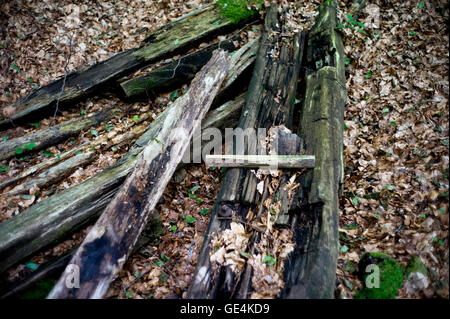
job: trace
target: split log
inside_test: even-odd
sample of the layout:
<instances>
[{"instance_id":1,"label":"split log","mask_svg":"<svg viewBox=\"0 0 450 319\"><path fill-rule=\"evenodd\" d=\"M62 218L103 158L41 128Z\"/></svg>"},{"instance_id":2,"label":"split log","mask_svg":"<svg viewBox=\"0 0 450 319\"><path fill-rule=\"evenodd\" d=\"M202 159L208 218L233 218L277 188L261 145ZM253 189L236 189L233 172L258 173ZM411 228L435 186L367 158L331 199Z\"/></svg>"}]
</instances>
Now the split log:
<instances>
[{"instance_id":1,"label":"split log","mask_svg":"<svg viewBox=\"0 0 450 319\"><path fill-rule=\"evenodd\" d=\"M236 48L232 41L239 39L235 37L210 46L205 50L182 57L167 65L151 71L145 75L133 78L122 82L120 86L126 98L136 100L147 100L149 97L154 98L158 92L164 91L168 91L174 88L182 85L193 79L196 74L209 60L215 50L219 47L230 52Z\"/></svg>"},{"instance_id":2,"label":"split log","mask_svg":"<svg viewBox=\"0 0 450 319\"><path fill-rule=\"evenodd\" d=\"M108 288L110 283L119 273L132 250L149 217L182 158L195 129L199 125L206 114L229 69L229 56L225 51L219 50L213 54L210 60L195 77L187 93L175 101L172 110L167 116L157 137L146 146L140 156L133 171L86 237L69 264L79 266L80 288L70 288L66 286L66 271L50 293L48 298L102 298Z\"/></svg>"},{"instance_id":3,"label":"split log","mask_svg":"<svg viewBox=\"0 0 450 319\"><path fill-rule=\"evenodd\" d=\"M205 163L207 167L214 167L212 166L225 167L254 168L273 167L276 169L283 169L314 168L315 157L312 155L206 155Z\"/></svg>"},{"instance_id":4,"label":"split log","mask_svg":"<svg viewBox=\"0 0 450 319\"><path fill-rule=\"evenodd\" d=\"M112 83L117 80L132 73L137 70L171 54L175 54L188 47L193 46L218 33L237 26L234 22L222 15L219 8L213 4L195 11L152 32L141 47L125 51L90 67L81 69L71 74L33 92L27 96L4 108L0 117L0 128L28 117L41 115L43 110L48 110L59 100L60 106L79 99L91 93L100 87ZM257 16L256 12L247 19L253 19ZM63 83L65 83L62 94Z\"/></svg>"},{"instance_id":5,"label":"split log","mask_svg":"<svg viewBox=\"0 0 450 319\"><path fill-rule=\"evenodd\" d=\"M243 129L270 128L282 125L288 127L292 126L293 108L298 77L303 53L304 33L290 37L281 36L286 31L284 25L280 20L284 18L284 13L279 19L277 6L273 3L266 14L264 29L247 95L245 106L242 111L238 127ZM254 174L247 169L235 168L227 170L212 213L210 223L199 256L196 269L187 294L187 298L227 298L240 297L247 298L248 285L251 285L250 277L241 278L242 272L234 273L230 266L218 265L213 268L210 261L211 241L214 235L230 227L230 220L224 219L222 212L224 207L228 207L240 221L245 221L250 210L256 212L256 207L267 195L260 196L256 189L258 182ZM256 143L254 139L246 140L244 149L248 150L248 155L256 154ZM281 154L286 150L278 149Z\"/></svg>"},{"instance_id":6,"label":"split log","mask_svg":"<svg viewBox=\"0 0 450 319\"><path fill-rule=\"evenodd\" d=\"M125 110L115 107L111 107L104 110L102 110L88 117L73 119L51 127L31 133L27 135L9 140L0 143L0 160L4 160L16 155L18 150L20 150L20 156L30 151L36 151L57 143L77 134L81 131L109 120L118 114L122 113Z\"/></svg>"},{"instance_id":7,"label":"split log","mask_svg":"<svg viewBox=\"0 0 450 319\"><path fill-rule=\"evenodd\" d=\"M91 219L96 218L99 211L104 209L135 164L137 157L150 140L155 138L172 106L170 104L149 126L145 133L137 140L131 150L115 164L81 183L54 195L36 204L14 217L0 224L0 273L8 267L59 239L65 234L71 233L73 229ZM235 128L237 124L240 111L245 101L245 95L241 96L210 112L202 125L204 129L214 127L219 129L223 132L226 127ZM225 85L220 92L227 90L229 84L235 82L229 80L231 75L234 80L240 78L239 70L244 71L242 59L233 59L236 55L245 57L250 54L241 52L252 52L251 47L243 47L231 58L234 62L230 67ZM202 141L196 141L193 146L202 145ZM198 150L193 154L198 154Z\"/></svg>"},{"instance_id":8,"label":"split log","mask_svg":"<svg viewBox=\"0 0 450 319\"><path fill-rule=\"evenodd\" d=\"M168 90L177 85L186 83L191 80L201 67L208 61L211 56L213 51L219 47L229 51L234 48L233 39L229 39L221 42L212 46L206 50L178 59L170 64L150 72L146 75L138 77L122 82L120 85L125 96L130 99L139 99L146 98L162 90ZM231 88L235 81L253 64L258 46L260 38L258 37L246 43L243 47L236 51L232 58L230 70L233 70L227 76L225 83L227 88ZM221 92L222 95L228 92ZM220 99L219 95L216 100Z\"/></svg>"},{"instance_id":9,"label":"split log","mask_svg":"<svg viewBox=\"0 0 450 319\"><path fill-rule=\"evenodd\" d=\"M132 149L121 159L117 163L79 184L58 193L34 205L13 218L0 223L0 272L17 262L71 233L81 225L97 217L99 212L106 207L126 177L134 166L138 157L146 143L155 138L157 133L160 129L166 114L165 110L158 118L154 120L147 130L137 141ZM222 131L227 127L235 127L237 123L236 115L238 115L245 102L244 95L237 99L209 112L203 123L203 128L216 127Z\"/></svg>"},{"instance_id":10,"label":"split log","mask_svg":"<svg viewBox=\"0 0 450 319\"><path fill-rule=\"evenodd\" d=\"M91 162L96 158L96 152L90 149L79 151L79 153L52 167L24 183L18 185L11 190L0 195L1 196L11 196L27 192L34 186L41 188L46 185L57 182L69 175L76 169L85 166ZM115 146L119 147L124 143L137 137L143 134L146 128L143 124L139 126L135 126L129 131L124 134L114 137L108 143L106 135L90 144L93 148L95 145L104 144L108 147L115 145ZM90 143L82 143L86 148Z\"/></svg>"},{"instance_id":11,"label":"split log","mask_svg":"<svg viewBox=\"0 0 450 319\"><path fill-rule=\"evenodd\" d=\"M344 67L344 54L341 34L335 30L337 25L335 2L331 5L326 1L320 7L318 16L308 38L306 88L302 108L298 135L304 139L305 151L316 156L315 170L306 173L301 179L302 189L299 193L299 206L296 210L291 223L291 227L297 245L285 267L286 286L281 294L281 298L333 298L338 254L338 222L339 214L338 197L340 185L343 181L343 114L347 96Z\"/></svg>"}]
</instances>

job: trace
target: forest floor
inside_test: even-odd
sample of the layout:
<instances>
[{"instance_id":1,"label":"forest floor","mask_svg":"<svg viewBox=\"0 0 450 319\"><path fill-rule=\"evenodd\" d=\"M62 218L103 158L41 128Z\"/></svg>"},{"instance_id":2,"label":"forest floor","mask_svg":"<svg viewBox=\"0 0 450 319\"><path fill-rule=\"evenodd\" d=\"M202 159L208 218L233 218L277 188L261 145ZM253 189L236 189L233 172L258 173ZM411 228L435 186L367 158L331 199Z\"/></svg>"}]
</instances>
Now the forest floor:
<instances>
[{"instance_id":1,"label":"forest floor","mask_svg":"<svg viewBox=\"0 0 450 319\"><path fill-rule=\"evenodd\" d=\"M341 214L339 224L340 240L336 292L337 298L352 298L361 286L355 272L359 259L366 250L387 253L405 266L412 256L418 256L430 271L430 281L427 288L402 287L399 298L416 298L449 297L448 213L449 117L449 70L448 5L440 1L391 1L371 0L358 18L359 26L351 27L345 21L351 1L340 2L340 17L343 23L348 100L345 110L344 152L345 170L344 192L340 202ZM206 0L126 1L58 1L17 0L0 3L0 106L5 113L9 104L69 72L105 59L123 50L137 47L150 31L211 1ZM188 287L224 170L192 164L177 172L164 193L164 200L156 207L164 226L159 237L132 255L108 292L110 298L180 298ZM0 161L0 182L16 175L28 167L105 134L120 135L137 125L147 125L172 101L184 92L187 84L178 90L164 93L146 102L132 103L130 111L43 151ZM30 190L30 195L0 196L0 222L19 214L25 209L57 192L77 184L113 164L128 151L130 145L104 148L100 145L94 162L77 170L57 184ZM108 91L100 96L91 98L58 112L56 116L0 132L3 140L18 137L70 119L85 116L108 106L129 104ZM63 254L82 241L89 226L65 241L30 258L29 262L12 267L7 273L9 279L26 275L36 266ZM312 25L318 2L306 2L299 5L305 20L301 22L306 30ZM241 31L242 44L256 36L262 28L261 23ZM2 190L2 194L11 189L13 185Z\"/></svg>"}]
</instances>

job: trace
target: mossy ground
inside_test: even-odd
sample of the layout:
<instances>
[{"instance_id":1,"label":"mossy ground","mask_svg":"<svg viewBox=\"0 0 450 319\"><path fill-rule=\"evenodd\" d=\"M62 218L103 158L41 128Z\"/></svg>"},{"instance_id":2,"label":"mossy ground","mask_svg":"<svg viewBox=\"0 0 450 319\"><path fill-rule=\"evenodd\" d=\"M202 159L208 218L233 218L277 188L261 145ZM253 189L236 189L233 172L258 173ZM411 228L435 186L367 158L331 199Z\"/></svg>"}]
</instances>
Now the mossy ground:
<instances>
[{"instance_id":1,"label":"mossy ground","mask_svg":"<svg viewBox=\"0 0 450 319\"><path fill-rule=\"evenodd\" d=\"M248 8L250 7L254 8L255 6L259 10L262 8L263 0L219 0L215 3L220 9L223 16L227 18L233 23L237 23L247 19L254 15L256 10L254 9L249 10Z\"/></svg>"},{"instance_id":2,"label":"mossy ground","mask_svg":"<svg viewBox=\"0 0 450 319\"><path fill-rule=\"evenodd\" d=\"M400 288L402 287L404 273L403 269L394 258L392 258L385 254L381 253L371 252L363 255L359 265L360 271L360 275L363 285L363 289L355 294L355 299L392 299L396 297ZM375 264L379 267L380 275L379 288L368 288L365 282L370 273L365 273L366 266L370 264Z\"/></svg>"}]
</instances>

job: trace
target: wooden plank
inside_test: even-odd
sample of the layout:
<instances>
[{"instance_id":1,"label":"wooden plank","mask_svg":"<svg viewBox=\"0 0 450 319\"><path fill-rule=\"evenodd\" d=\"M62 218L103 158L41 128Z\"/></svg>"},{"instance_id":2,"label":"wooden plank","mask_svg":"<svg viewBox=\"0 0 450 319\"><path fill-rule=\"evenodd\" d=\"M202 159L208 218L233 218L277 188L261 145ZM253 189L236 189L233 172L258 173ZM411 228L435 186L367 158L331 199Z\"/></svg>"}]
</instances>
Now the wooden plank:
<instances>
[{"instance_id":1,"label":"wooden plank","mask_svg":"<svg viewBox=\"0 0 450 319\"><path fill-rule=\"evenodd\" d=\"M67 288L66 283L66 275L72 272L65 272L50 293L48 298L102 298L108 288L110 283L119 273L132 250L149 217L182 158L195 129L206 114L228 71L230 58L229 54L222 50L218 50L213 55L210 60L195 77L187 93L175 102L171 112L167 116L157 137L145 147L132 172L86 237L69 264L78 266L80 275L80 288Z\"/></svg>"},{"instance_id":2,"label":"wooden plank","mask_svg":"<svg viewBox=\"0 0 450 319\"><path fill-rule=\"evenodd\" d=\"M312 155L206 155L205 163L207 167L217 166L222 167L256 168L271 167L278 169L312 168L314 168L315 157Z\"/></svg>"}]
</instances>

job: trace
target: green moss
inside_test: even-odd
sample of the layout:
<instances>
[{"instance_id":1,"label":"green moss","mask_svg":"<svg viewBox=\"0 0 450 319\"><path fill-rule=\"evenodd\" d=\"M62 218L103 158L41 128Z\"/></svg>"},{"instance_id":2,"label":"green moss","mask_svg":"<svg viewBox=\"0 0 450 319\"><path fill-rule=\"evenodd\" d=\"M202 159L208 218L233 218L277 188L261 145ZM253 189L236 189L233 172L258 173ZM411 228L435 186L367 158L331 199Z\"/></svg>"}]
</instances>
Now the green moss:
<instances>
[{"instance_id":1,"label":"green moss","mask_svg":"<svg viewBox=\"0 0 450 319\"><path fill-rule=\"evenodd\" d=\"M415 272L419 272L428 277L428 271L426 267L418 256L413 256L408 265L406 269L406 275L408 279L410 274Z\"/></svg>"},{"instance_id":2,"label":"green moss","mask_svg":"<svg viewBox=\"0 0 450 319\"><path fill-rule=\"evenodd\" d=\"M359 276L363 284L363 289L355 294L355 299L392 299L396 297L402 285L404 272L403 269L394 258L382 253L370 252L363 255L359 264ZM366 286L366 278L372 273L365 273L365 269L370 264L376 264L379 268L380 273L379 288L370 288Z\"/></svg>"},{"instance_id":3,"label":"green moss","mask_svg":"<svg viewBox=\"0 0 450 319\"><path fill-rule=\"evenodd\" d=\"M257 11L254 9L249 10L248 7L256 6L258 10L261 10L264 0L219 0L215 3L220 9L223 17L225 17L235 24L247 19L256 14Z\"/></svg>"}]
</instances>

